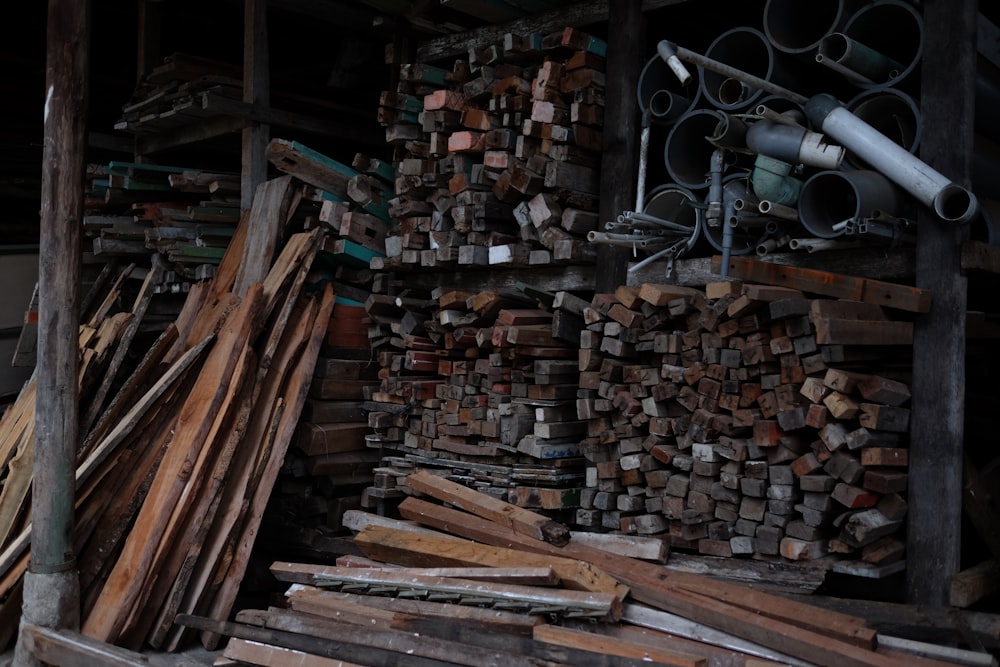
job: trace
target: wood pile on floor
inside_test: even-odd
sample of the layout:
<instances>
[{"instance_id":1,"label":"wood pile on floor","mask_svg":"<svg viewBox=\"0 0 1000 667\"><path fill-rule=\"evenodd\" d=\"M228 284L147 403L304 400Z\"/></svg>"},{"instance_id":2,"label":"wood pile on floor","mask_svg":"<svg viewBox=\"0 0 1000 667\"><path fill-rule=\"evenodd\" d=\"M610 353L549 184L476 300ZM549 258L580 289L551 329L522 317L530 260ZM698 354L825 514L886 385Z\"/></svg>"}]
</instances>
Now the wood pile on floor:
<instances>
[{"instance_id":1,"label":"wood pile on floor","mask_svg":"<svg viewBox=\"0 0 1000 667\"><path fill-rule=\"evenodd\" d=\"M313 261L325 240L322 227L302 232L295 218L297 182L287 175L261 184L252 207L243 216L212 279L192 284L180 313L136 363L128 358L140 348L131 346L161 269L155 262L132 309L121 309L118 283L111 284L81 326L80 429L77 468L77 512L73 538L80 578L83 633L125 647L176 648L186 634L172 622L177 612L197 612L221 619L228 617L243 578L264 511L287 450L294 437L316 363L334 311L335 296L330 285L312 274ZM0 509L4 529L0 541L0 613L4 644L17 625L22 580L30 555L31 528L29 506L34 439L33 426L34 388L30 382L0 422L0 457L3 485Z\"/></svg>"},{"instance_id":2,"label":"wood pile on floor","mask_svg":"<svg viewBox=\"0 0 1000 667\"><path fill-rule=\"evenodd\" d=\"M483 492L522 507L537 508L582 530L660 537L674 549L724 557L822 561L837 571L881 578L905 568L903 529L906 508L908 411L912 314L928 308L928 293L909 287L824 273L826 287L786 266L779 280L754 272L759 260L734 260L733 272L745 271L749 279L710 283L705 289L649 284L585 298L569 292L548 293L526 287L517 294L437 289L426 299L373 295L367 304L383 374L380 391L372 397L369 419L384 449L382 489L391 489L416 468L435 468Z\"/></svg>"},{"instance_id":3,"label":"wood pile on floor","mask_svg":"<svg viewBox=\"0 0 1000 667\"><path fill-rule=\"evenodd\" d=\"M282 598L266 608L241 610L232 621L221 622L191 614L178 617L180 625L230 637L223 650L223 659L246 665L392 665L637 665L712 666L817 665L867 667L989 663L989 656L921 642L906 643L878 633L858 617L826 610L751 587L668 570L659 564L576 543L567 528L540 514L512 505L423 470L408 477L408 487L421 490L400 504L400 521L355 511L349 519L361 556L344 556L334 566L277 561L270 566L275 577L287 587Z\"/></svg>"}]
</instances>

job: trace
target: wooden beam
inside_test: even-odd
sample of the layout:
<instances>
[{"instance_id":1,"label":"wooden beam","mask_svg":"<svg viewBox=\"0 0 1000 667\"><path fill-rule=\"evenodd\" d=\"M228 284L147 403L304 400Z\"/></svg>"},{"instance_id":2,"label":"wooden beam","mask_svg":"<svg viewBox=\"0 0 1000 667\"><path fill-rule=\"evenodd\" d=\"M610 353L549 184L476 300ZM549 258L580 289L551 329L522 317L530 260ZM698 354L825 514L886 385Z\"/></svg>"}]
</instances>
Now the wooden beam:
<instances>
[{"instance_id":1,"label":"wooden beam","mask_svg":"<svg viewBox=\"0 0 1000 667\"><path fill-rule=\"evenodd\" d=\"M935 290L930 310L915 320L914 333L909 489L935 488L935 494L911 493L909 499L906 584L908 601L947 606L950 578L960 570L961 552L963 422L965 415L967 282L961 271L961 246L970 234L968 228L944 224L925 208L918 212L919 233L916 246L917 287ZM974 138L974 100L976 65L977 0L929 0L924 4L925 48L939 57L922 61L921 106L926 130L919 149L931 167L966 186L970 185Z\"/></svg>"},{"instance_id":2,"label":"wooden beam","mask_svg":"<svg viewBox=\"0 0 1000 667\"><path fill-rule=\"evenodd\" d=\"M79 346L81 238L84 193L83 189L89 66L91 5L89 0L50 0L48 4L46 85L38 287L39 294L35 454L33 466L33 487L47 492L32 494L33 537L31 562L25 578L22 623L52 628L74 628L80 621L79 583L72 540L74 521L75 457L79 434ZM35 664L23 634L18 641L19 664Z\"/></svg>"},{"instance_id":3,"label":"wooden beam","mask_svg":"<svg viewBox=\"0 0 1000 667\"><path fill-rule=\"evenodd\" d=\"M267 8L267 0L244 0L243 103L266 108L270 105L270 68ZM242 129L241 196L241 206L245 210L251 207L257 186L266 180L268 164L266 156L266 147L270 137L270 127L264 123L258 122Z\"/></svg>"},{"instance_id":4,"label":"wooden beam","mask_svg":"<svg viewBox=\"0 0 1000 667\"><path fill-rule=\"evenodd\" d=\"M150 663L149 658L143 654L100 641L71 630L58 630L32 625L27 625L22 628L22 640L27 649L37 658L46 664L70 667L99 664L109 667L147 667Z\"/></svg>"},{"instance_id":5,"label":"wooden beam","mask_svg":"<svg viewBox=\"0 0 1000 667\"><path fill-rule=\"evenodd\" d=\"M637 187L636 177L639 166L639 139L641 126L640 113L635 92L642 66L645 24L642 13L641 0L617 0L608 6L609 51L607 61L607 81L601 167L599 219L603 221L614 220L624 211L636 209ZM626 282L630 249L610 244L598 244L597 251L595 292L610 293Z\"/></svg>"}]
</instances>

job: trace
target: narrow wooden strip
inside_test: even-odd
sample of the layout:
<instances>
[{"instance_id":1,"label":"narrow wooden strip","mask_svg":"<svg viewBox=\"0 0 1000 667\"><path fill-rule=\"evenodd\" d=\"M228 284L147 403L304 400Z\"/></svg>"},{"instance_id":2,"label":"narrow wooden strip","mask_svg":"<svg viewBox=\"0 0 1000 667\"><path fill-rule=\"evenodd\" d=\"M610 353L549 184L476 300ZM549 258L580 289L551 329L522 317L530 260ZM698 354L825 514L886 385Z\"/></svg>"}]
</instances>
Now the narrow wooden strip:
<instances>
[{"instance_id":1,"label":"narrow wooden strip","mask_svg":"<svg viewBox=\"0 0 1000 667\"><path fill-rule=\"evenodd\" d=\"M418 492L438 499L510 528L516 532L549 542L556 545L566 544L571 537L568 528L546 517L497 499L441 477L425 470L421 470L406 477L406 485Z\"/></svg>"},{"instance_id":2,"label":"narrow wooden strip","mask_svg":"<svg viewBox=\"0 0 1000 667\"><path fill-rule=\"evenodd\" d=\"M794 288L807 292L885 306L911 312L927 313L930 309L931 295L930 290L904 286L872 279L858 278L812 269L783 265L740 257L730 257L728 264L728 276L750 282L757 282ZM713 256L712 261L713 272L720 273L722 268L722 256Z\"/></svg>"},{"instance_id":3,"label":"narrow wooden strip","mask_svg":"<svg viewBox=\"0 0 1000 667\"><path fill-rule=\"evenodd\" d=\"M659 662L678 667L705 667L709 662L704 658L647 646L633 646L616 641L612 638L574 629L562 628L550 625L541 625L535 628L533 636L536 641L555 645L581 649L599 653Z\"/></svg>"},{"instance_id":4,"label":"narrow wooden strip","mask_svg":"<svg viewBox=\"0 0 1000 667\"><path fill-rule=\"evenodd\" d=\"M58 630L28 624L21 627L21 635L25 648L32 656L43 663L65 667L84 667L97 664L112 667L148 667L150 663L148 657L133 651L99 641L75 631L66 629Z\"/></svg>"},{"instance_id":5,"label":"narrow wooden strip","mask_svg":"<svg viewBox=\"0 0 1000 667\"><path fill-rule=\"evenodd\" d=\"M366 667L360 663L348 662L334 658L328 658L281 646L276 646L257 641L235 638L229 641L222 653L223 657L243 663L263 667Z\"/></svg>"}]
</instances>

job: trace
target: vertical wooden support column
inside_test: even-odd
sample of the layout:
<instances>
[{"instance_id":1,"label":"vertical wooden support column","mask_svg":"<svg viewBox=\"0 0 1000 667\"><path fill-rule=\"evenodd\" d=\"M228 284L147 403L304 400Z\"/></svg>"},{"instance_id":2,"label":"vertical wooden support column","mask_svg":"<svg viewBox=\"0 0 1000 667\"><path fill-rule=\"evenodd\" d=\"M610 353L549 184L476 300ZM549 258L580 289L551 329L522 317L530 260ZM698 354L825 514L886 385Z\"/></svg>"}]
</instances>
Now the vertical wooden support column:
<instances>
[{"instance_id":1,"label":"vertical wooden support column","mask_svg":"<svg viewBox=\"0 0 1000 667\"><path fill-rule=\"evenodd\" d=\"M269 45L266 0L245 0L244 25L243 102L268 107L270 103ZM269 125L255 122L242 130L241 205L244 210L250 208L258 185L267 179L267 167L266 148L270 138Z\"/></svg>"},{"instance_id":2,"label":"vertical wooden support column","mask_svg":"<svg viewBox=\"0 0 1000 667\"><path fill-rule=\"evenodd\" d=\"M919 213L916 255L917 286L933 291L932 310L915 321L911 425L907 562L907 595L909 602L946 606L951 576L960 570L964 422L967 284L960 267L961 242L968 237L968 229L941 222L929 209ZM921 90L923 128L919 154L930 166L965 186L969 186L974 142L974 101L978 0L927 0L924 4L924 53Z\"/></svg>"},{"instance_id":3,"label":"vertical wooden support column","mask_svg":"<svg viewBox=\"0 0 1000 667\"><path fill-rule=\"evenodd\" d=\"M47 53L39 261L39 298L35 448L32 488L32 539L30 564L25 575L22 623L60 629L78 629L80 620L79 582L72 544L75 490L75 463L78 437L79 299L88 77L90 42L90 0L48 0ZM42 664L18 641L14 664L20 666Z\"/></svg>"},{"instance_id":4,"label":"vertical wooden support column","mask_svg":"<svg viewBox=\"0 0 1000 667\"><path fill-rule=\"evenodd\" d=\"M160 13L160 2L152 0L138 0L137 41L136 76L136 84L141 83L144 76L160 63L161 56L160 49L161 42L159 29Z\"/></svg>"},{"instance_id":5,"label":"vertical wooden support column","mask_svg":"<svg viewBox=\"0 0 1000 667\"><path fill-rule=\"evenodd\" d=\"M599 219L601 223L613 220L623 211L634 209L637 189L636 176L638 169L640 118L636 89L642 65L642 50L644 43L644 26L641 0L615 0L609 3L605 122L603 133ZM596 276L596 292L609 293L626 282L627 267L632 255L630 249L600 244L597 249Z\"/></svg>"}]
</instances>

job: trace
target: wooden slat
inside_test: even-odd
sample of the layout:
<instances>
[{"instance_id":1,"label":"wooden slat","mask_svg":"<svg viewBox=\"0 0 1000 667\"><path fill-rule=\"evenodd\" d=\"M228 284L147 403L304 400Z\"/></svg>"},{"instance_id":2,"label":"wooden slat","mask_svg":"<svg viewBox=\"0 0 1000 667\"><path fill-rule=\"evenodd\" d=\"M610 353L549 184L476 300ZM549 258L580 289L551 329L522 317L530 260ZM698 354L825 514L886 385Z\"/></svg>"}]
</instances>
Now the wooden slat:
<instances>
[{"instance_id":1,"label":"wooden slat","mask_svg":"<svg viewBox=\"0 0 1000 667\"><path fill-rule=\"evenodd\" d=\"M24 647L35 658L45 664L60 667L90 667L97 664L112 667L147 667L150 663L148 656L100 641L68 629L56 630L35 625L26 624L20 629Z\"/></svg>"},{"instance_id":2,"label":"wooden slat","mask_svg":"<svg viewBox=\"0 0 1000 667\"><path fill-rule=\"evenodd\" d=\"M852 277L813 269L783 265L740 257L730 257L728 265L728 276L741 280L789 287L807 292L879 305L916 313L927 313L931 306L931 293L929 289L909 287L872 279ZM717 255L712 258L712 270L720 274L722 258Z\"/></svg>"},{"instance_id":3,"label":"wooden slat","mask_svg":"<svg viewBox=\"0 0 1000 667\"><path fill-rule=\"evenodd\" d=\"M705 667L709 664L705 658L674 651L646 646L632 646L617 641L611 638L584 631L548 625L541 625L535 628L533 636L536 641L561 646L571 647L599 653L659 662L680 667Z\"/></svg>"},{"instance_id":4,"label":"wooden slat","mask_svg":"<svg viewBox=\"0 0 1000 667\"><path fill-rule=\"evenodd\" d=\"M426 494L508 527L517 532L550 542L557 545L565 544L569 539L569 530L563 525L543 516L499 500L426 471L419 471L407 476L406 485L421 493Z\"/></svg>"}]
</instances>

